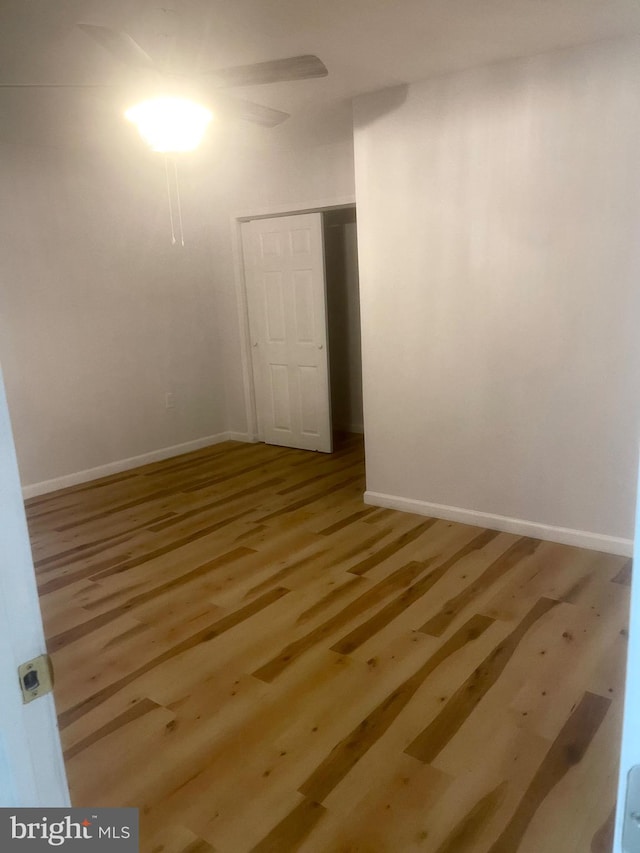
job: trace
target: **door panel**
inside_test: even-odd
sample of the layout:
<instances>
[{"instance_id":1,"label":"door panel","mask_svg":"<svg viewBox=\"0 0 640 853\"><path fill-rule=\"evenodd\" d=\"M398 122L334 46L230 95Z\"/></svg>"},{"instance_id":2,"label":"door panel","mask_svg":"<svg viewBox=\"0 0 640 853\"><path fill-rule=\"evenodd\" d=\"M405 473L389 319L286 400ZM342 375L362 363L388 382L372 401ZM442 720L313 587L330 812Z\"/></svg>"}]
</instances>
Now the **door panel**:
<instances>
[{"instance_id":1,"label":"door panel","mask_svg":"<svg viewBox=\"0 0 640 853\"><path fill-rule=\"evenodd\" d=\"M637 782L640 764L640 577L637 573L640 568L640 473L638 483L638 494L636 502L636 519L630 607L629 618L623 733L622 737L614 844L613 853L640 853L640 821L631 816L640 814L640 787Z\"/></svg>"},{"instance_id":2,"label":"door panel","mask_svg":"<svg viewBox=\"0 0 640 853\"><path fill-rule=\"evenodd\" d=\"M267 340L274 343L279 342L284 342L286 337L286 330L282 274L271 272L264 275L264 290L266 321Z\"/></svg>"},{"instance_id":3,"label":"door panel","mask_svg":"<svg viewBox=\"0 0 640 853\"><path fill-rule=\"evenodd\" d=\"M267 389L271 394L271 405L273 410L274 428L278 430L290 432L292 428L291 417L291 404L289 388L289 371L287 365L275 364L270 364L271 381Z\"/></svg>"},{"instance_id":4,"label":"door panel","mask_svg":"<svg viewBox=\"0 0 640 853\"><path fill-rule=\"evenodd\" d=\"M317 404L319 393L318 370L316 366L306 366L302 365L299 370L300 385L301 427L303 434L313 436L319 434L319 416Z\"/></svg>"},{"instance_id":5,"label":"door panel","mask_svg":"<svg viewBox=\"0 0 640 853\"><path fill-rule=\"evenodd\" d=\"M256 220L242 224L242 235L257 411L260 437L268 443L313 450L332 452L329 382L324 257L321 213Z\"/></svg>"},{"instance_id":6,"label":"door panel","mask_svg":"<svg viewBox=\"0 0 640 853\"><path fill-rule=\"evenodd\" d=\"M313 298L313 278L311 270L293 272L293 285L295 316L295 330L298 343L307 343L312 344L314 339L315 324Z\"/></svg>"},{"instance_id":7,"label":"door panel","mask_svg":"<svg viewBox=\"0 0 640 853\"><path fill-rule=\"evenodd\" d=\"M10 423L2 377L0 371L0 807L39 806L64 807L70 804L52 693L44 695L27 704L23 704L18 675L18 666L46 652L34 571Z\"/></svg>"}]
</instances>

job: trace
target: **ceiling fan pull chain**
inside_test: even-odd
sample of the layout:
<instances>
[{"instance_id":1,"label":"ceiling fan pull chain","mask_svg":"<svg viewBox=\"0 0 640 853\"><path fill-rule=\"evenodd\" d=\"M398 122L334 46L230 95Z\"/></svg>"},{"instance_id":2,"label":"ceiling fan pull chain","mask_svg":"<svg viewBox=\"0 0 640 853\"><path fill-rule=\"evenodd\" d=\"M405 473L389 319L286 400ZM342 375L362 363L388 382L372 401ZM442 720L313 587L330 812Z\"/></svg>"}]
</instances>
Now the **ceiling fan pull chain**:
<instances>
[{"instance_id":1,"label":"ceiling fan pull chain","mask_svg":"<svg viewBox=\"0 0 640 853\"><path fill-rule=\"evenodd\" d=\"M184 236L183 225L180 196L177 164L177 160L174 158L173 162L174 166L174 171L176 195L178 214L181 246L184 247Z\"/></svg>"},{"instance_id":2,"label":"ceiling fan pull chain","mask_svg":"<svg viewBox=\"0 0 640 853\"><path fill-rule=\"evenodd\" d=\"M168 157L166 154L164 158L165 164L165 169L167 193L169 208L169 213L171 229L171 244L175 246L176 240L174 226L172 200L170 182L168 164Z\"/></svg>"}]
</instances>

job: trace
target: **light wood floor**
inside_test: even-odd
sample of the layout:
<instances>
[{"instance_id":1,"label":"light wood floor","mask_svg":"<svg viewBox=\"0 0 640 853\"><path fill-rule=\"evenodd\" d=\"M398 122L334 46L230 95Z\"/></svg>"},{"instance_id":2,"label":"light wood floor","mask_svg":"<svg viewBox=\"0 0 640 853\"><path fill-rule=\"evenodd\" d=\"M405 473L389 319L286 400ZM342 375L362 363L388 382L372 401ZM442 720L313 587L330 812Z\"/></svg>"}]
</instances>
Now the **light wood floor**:
<instances>
[{"instance_id":1,"label":"light wood floor","mask_svg":"<svg viewBox=\"0 0 640 853\"><path fill-rule=\"evenodd\" d=\"M27 502L47 636L57 676L56 698L74 805L140 807L143 853L267 853L405 853L580 853L609 851L621 712L630 567L626 559L363 505L362 441L351 436L331 456L265 446L228 443Z\"/></svg>"}]
</instances>

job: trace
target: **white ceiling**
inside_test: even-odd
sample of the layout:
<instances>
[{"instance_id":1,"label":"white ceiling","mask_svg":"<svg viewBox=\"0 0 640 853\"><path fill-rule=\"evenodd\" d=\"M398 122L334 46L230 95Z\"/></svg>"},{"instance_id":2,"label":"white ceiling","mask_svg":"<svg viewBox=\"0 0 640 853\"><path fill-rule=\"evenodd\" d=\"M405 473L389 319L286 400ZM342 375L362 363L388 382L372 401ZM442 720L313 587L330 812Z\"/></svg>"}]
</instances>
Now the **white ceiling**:
<instances>
[{"instance_id":1,"label":"white ceiling","mask_svg":"<svg viewBox=\"0 0 640 853\"><path fill-rule=\"evenodd\" d=\"M499 60L539 53L570 45L640 33L640 0L0 0L0 83L135 84L135 76L74 25L78 22L100 23L129 32L144 49L172 69L189 72L307 53L316 53L330 69L328 78L244 89L237 94L296 114L333 106L357 94ZM0 140L45 127L55 136L52 125L73 127L95 111L103 110L111 95L90 90L80 96L70 91L0 89Z\"/></svg>"}]
</instances>

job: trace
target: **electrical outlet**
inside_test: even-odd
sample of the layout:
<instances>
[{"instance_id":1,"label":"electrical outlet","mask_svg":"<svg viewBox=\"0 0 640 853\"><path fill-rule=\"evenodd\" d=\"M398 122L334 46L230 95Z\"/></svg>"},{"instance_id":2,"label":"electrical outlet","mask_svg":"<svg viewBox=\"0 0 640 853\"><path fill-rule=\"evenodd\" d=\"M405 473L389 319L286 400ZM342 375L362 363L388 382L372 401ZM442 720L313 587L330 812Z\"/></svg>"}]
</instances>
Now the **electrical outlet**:
<instances>
[{"instance_id":1,"label":"electrical outlet","mask_svg":"<svg viewBox=\"0 0 640 853\"><path fill-rule=\"evenodd\" d=\"M175 404L174 394L171 392L165 392L165 405L167 409L174 408Z\"/></svg>"}]
</instances>

